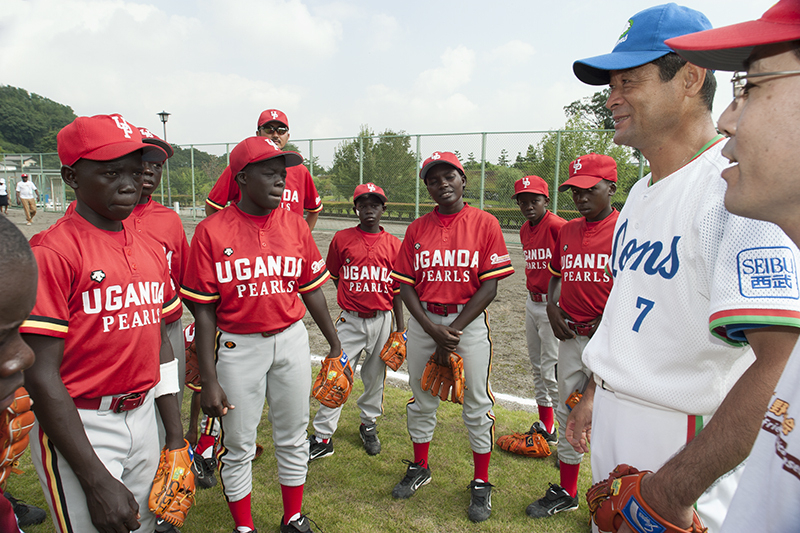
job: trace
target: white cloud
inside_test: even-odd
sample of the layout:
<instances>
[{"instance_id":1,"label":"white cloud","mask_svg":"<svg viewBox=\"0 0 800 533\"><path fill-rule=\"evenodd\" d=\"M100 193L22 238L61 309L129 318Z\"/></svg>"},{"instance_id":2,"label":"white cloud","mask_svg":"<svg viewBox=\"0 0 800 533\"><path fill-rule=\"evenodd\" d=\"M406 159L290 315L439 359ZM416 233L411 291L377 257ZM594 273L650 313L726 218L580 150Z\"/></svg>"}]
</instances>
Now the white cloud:
<instances>
[{"instance_id":1,"label":"white cloud","mask_svg":"<svg viewBox=\"0 0 800 533\"><path fill-rule=\"evenodd\" d=\"M492 62L501 65L505 67L518 68L523 66L535 55L536 51L532 45L526 42L519 40L513 40L493 49L488 59Z\"/></svg>"},{"instance_id":2,"label":"white cloud","mask_svg":"<svg viewBox=\"0 0 800 533\"><path fill-rule=\"evenodd\" d=\"M441 56L442 66L423 71L419 74L415 86L415 92L436 95L447 95L469 82L476 65L475 52L463 45L455 48L448 48Z\"/></svg>"}]
</instances>

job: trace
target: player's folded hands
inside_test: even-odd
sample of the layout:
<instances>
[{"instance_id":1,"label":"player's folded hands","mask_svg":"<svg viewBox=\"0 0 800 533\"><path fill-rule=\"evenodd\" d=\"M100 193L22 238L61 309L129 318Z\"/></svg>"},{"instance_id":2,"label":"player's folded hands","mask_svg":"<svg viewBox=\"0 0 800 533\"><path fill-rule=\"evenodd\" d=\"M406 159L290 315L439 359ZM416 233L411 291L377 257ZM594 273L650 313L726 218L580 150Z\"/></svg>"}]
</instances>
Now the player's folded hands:
<instances>
[{"instance_id":1,"label":"player's folded hands","mask_svg":"<svg viewBox=\"0 0 800 533\"><path fill-rule=\"evenodd\" d=\"M461 331L451 327L439 324L434 324L432 328L427 332L435 343L439 347L448 354L456 350L460 341Z\"/></svg>"}]
</instances>

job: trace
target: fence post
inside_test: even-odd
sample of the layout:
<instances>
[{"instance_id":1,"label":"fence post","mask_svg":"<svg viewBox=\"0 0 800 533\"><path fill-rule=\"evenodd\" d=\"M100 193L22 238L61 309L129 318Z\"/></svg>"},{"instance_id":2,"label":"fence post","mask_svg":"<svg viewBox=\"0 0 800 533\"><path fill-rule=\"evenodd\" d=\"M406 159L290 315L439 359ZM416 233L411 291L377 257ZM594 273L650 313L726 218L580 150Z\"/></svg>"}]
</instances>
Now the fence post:
<instances>
[{"instance_id":1,"label":"fence post","mask_svg":"<svg viewBox=\"0 0 800 533\"><path fill-rule=\"evenodd\" d=\"M558 207L558 196L559 178L560 168L561 146L561 138L562 130L557 130L556 147L555 172L554 180L553 207L553 213L557 215Z\"/></svg>"},{"instance_id":2,"label":"fence post","mask_svg":"<svg viewBox=\"0 0 800 533\"><path fill-rule=\"evenodd\" d=\"M313 140L309 140L309 167L310 174L313 180L314 175L313 150Z\"/></svg>"},{"instance_id":3,"label":"fence post","mask_svg":"<svg viewBox=\"0 0 800 533\"><path fill-rule=\"evenodd\" d=\"M420 199L420 180L416 178L419 176L421 161L421 136L417 134L416 139L416 173L414 177L415 185L415 219L420 217L419 209Z\"/></svg>"},{"instance_id":4,"label":"fence post","mask_svg":"<svg viewBox=\"0 0 800 533\"><path fill-rule=\"evenodd\" d=\"M230 153L229 144L231 143L226 143L226 160L228 167L230 164Z\"/></svg>"},{"instance_id":5,"label":"fence post","mask_svg":"<svg viewBox=\"0 0 800 533\"><path fill-rule=\"evenodd\" d=\"M482 138L481 165L480 190L480 201L479 203L480 209L484 210L485 175L486 151L486 141L487 135L485 132L481 134Z\"/></svg>"},{"instance_id":6,"label":"fence post","mask_svg":"<svg viewBox=\"0 0 800 533\"><path fill-rule=\"evenodd\" d=\"M641 152L638 152L639 165L638 174L638 178L641 180L643 176L644 160L643 156Z\"/></svg>"},{"instance_id":7,"label":"fence post","mask_svg":"<svg viewBox=\"0 0 800 533\"><path fill-rule=\"evenodd\" d=\"M194 153L194 146L190 145L191 174L192 188L192 219L195 220L196 218L196 209L195 186L195 176Z\"/></svg>"},{"instance_id":8,"label":"fence post","mask_svg":"<svg viewBox=\"0 0 800 533\"><path fill-rule=\"evenodd\" d=\"M363 136L359 136L359 184L363 184L363 162L364 158L363 143Z\"/></svg>"}]
</instances>

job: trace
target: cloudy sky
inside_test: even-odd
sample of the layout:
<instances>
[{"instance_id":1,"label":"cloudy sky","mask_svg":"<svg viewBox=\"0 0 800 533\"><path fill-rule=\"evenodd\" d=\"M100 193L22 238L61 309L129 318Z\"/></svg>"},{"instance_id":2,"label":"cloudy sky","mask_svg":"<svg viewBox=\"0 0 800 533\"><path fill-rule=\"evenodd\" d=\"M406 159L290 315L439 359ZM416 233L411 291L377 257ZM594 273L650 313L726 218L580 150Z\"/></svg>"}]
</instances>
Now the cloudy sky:
<instances>
[{"instance_id":1,"label":"cloudy sky","mask_svg":"<svg viewBox=\"0 0 800 533\"><path fill-rule=\"evenodd\" d=\"M437 0L229 0L4 0L0 15L0 84L16 86L71 106L79 116L120 112L132 123L161 132L157 111L172 112L168 125L168 139L177 144L235 142L254 133L258 113L273 106L288 113L293 139L351 136L364 124L378 132L388 129L417 133L541 130L563 126L563 106L598 89L581 84L572 74L572 61L610 51L629 16L655 3L641 0L499 0L492 2ZM775 0L692 0L688 5L704 12L716 27L759 17ZM715 115L722 111L730 98L729 75L721 72Z\"/></svg>"}]
</instances>

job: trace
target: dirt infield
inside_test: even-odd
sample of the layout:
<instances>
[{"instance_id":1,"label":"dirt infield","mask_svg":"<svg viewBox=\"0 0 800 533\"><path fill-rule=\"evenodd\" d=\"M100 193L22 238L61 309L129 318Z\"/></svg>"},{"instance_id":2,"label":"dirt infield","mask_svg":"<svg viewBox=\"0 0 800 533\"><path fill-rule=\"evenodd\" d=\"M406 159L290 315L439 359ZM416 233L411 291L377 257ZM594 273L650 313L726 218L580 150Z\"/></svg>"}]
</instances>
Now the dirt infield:
<instances>
[{"instance_id":1,"label":"dirt infield","mask_svg":"<svg viewBox=\"0 0 800 533\"><path fill-rule=\"evenodd\" d=\"M527 295L525 286L524 263L518 232L508 231L504 233L515 271L513 275L499 282L497 296L489 308L494 354L491 382L494 391L522 398L533 398L533 381L525 342L525 299ZM324 258L335 231L356 225L356 219L341 219L321 216L313 235ZM31 226L27 226L21 208L10 208L8 216L22 231L29 238L53 224L62 214L52 212L38 212ZM307 312L304 321L309 332L312 355L323 355L327 354L327 343ZM323 288L332 318L338 317L339 309L336 303L336 290L333 283L326 283ZM407 226L397 223L384 224L385 229L401 238ZM183 217L185 230L190 241L199 219L193 221L191 217ZM508 408L534 410L529 406L508 402L503 402ZM186 324L192 321L191 315L185 310L182 321ZM404 364L400 371L407 371Z\"/></svg>"}]
</instances>

